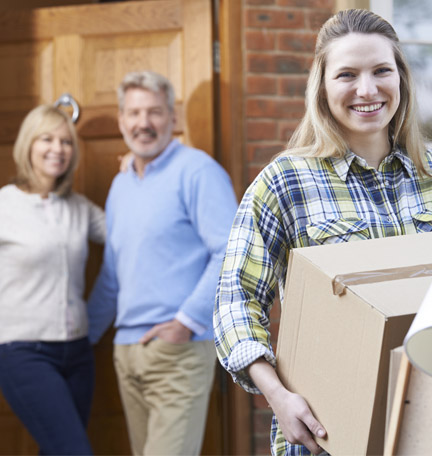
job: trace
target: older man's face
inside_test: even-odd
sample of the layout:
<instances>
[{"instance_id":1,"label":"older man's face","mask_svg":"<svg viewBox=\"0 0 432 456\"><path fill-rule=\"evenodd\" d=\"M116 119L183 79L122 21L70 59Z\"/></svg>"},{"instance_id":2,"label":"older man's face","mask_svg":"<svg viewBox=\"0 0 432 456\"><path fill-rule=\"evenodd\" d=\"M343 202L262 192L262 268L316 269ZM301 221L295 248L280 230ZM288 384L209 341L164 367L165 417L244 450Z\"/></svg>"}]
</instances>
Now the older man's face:
<instances>
[{"instance_id":1,"label":"older man's face","mask_svg":"<svg viewBox=\"0 0 432 456\"><path fill-rule=\"evenodd\" d=\"M172 139L172 134L175 123L175 115L168 107L165 94L161 92L154 92L137 88L129 88L125 94L123 109L119 113L119 127L125 142L133 153L137 156L146 159L151 160L159 155L166 147Z\"/></svg>"}]
</instances>

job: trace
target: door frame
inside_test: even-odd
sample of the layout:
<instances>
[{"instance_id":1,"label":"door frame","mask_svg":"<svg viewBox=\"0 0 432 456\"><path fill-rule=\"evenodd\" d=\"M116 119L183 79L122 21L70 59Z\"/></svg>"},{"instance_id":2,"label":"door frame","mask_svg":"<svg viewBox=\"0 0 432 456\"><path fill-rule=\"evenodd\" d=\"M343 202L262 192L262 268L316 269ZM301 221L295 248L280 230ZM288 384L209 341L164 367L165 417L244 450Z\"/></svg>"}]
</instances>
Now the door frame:
<instances>
[{"instance_id":1,"label":"door frame","mask_svg":"<svg viewBox=\"0 0 432 456\"><path fill-rule=\"evenodd\" d=\"M216 35L216 53L220 52L215 65L215 90L219 93L215 97L217 114L215 115L216 157L230 175L239 202L245 190L246 180L245 173L246 163L244 149L244 98L243 51L242 2L237 0L214 0L214 16ZM240 387L234 384L229 374L223 371L220 377L224 393L223 407L224 433L227 441L226 446L230 455L252 455L252 396Z\"/></svg>"}]
</instances>

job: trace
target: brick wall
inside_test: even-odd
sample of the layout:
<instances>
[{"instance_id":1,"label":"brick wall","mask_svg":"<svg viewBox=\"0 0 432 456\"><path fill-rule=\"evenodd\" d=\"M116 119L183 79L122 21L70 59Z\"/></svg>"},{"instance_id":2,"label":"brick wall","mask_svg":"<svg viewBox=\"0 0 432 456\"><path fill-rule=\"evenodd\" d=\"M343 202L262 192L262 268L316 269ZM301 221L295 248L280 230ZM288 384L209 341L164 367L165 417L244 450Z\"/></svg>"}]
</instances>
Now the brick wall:
<instances>
[{"instance_id":1,"label":"brick wall","mask_svg":"<svg viewBox=\"0 0 432 456\"><path fill-rule=\"evenodd\" d=\"M247 183L250 183L260 170L269 162L274 155L284 149L286 143L304 113L304 95L308 73L313 57L313 52L318 29L334 10L335 0L243 0L244 89L246 171ZM263 396L253 396L253 455L269 455L269 434L272 413ZM272 310L271 321L272 343L276 346L279 323L280 306L277 302Z\"/></svg>"}]
</instances>

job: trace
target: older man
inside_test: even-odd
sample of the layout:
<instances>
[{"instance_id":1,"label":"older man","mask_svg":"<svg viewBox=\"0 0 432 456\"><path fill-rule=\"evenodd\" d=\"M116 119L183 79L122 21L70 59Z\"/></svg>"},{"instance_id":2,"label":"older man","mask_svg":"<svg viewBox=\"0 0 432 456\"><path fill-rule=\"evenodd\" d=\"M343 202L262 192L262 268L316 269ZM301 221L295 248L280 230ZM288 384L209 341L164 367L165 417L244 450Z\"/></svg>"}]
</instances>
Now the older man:
<instances>
[{"instance_id":1,"label":"older man","mask_svg":"<svg viewBox=\"0 0 432 456\"><path fill-rule=\"evenodd\" d=\"M134 455L199 455L201 446L215 363L215 350L213 344L212 315L218 276L237 204L230 180L226 172L206 153L183 145L172 136L175 123L173 88L167 79L153 72L127 73L119 88L119 128L134 157L125 173L118 174L112 184L106 204L108 237L105 249L103 266L89 300L90 336L92 343L96 343L115 318L114 361Z\"/></svg>"}]
</instances>

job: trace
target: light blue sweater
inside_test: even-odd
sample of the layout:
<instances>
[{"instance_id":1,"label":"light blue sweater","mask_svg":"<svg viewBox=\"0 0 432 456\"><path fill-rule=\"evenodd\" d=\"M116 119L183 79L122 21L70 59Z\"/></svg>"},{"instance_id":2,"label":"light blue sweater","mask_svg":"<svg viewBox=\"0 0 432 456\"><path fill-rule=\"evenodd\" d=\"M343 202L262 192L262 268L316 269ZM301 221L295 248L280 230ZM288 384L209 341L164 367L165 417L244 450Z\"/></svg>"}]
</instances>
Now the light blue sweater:
<instances>
[{"instance_id":1,"label":"light blue sweater","mask_svg":"<svg viewBox=\"0 0 432 456\"><path fill-rule=\"evenodd\" d=\"M174 319L179 310L206 330L201 335L193 333L192 340L213 339L212 318L217 282L229 234L237 207L237 203L229 177L222 167L204 152L180 144L177 140L173 140L162 154L147 165L143 177L139 178L131 165L127 172L118 174L112 184L106 204L107 229L108 235L105 248L103 265L89 299L89 335L91 342L96 343L115 319L116 334L114 342L118 344L136 343L153 325Z\"/></svg>"}]
</instances>

